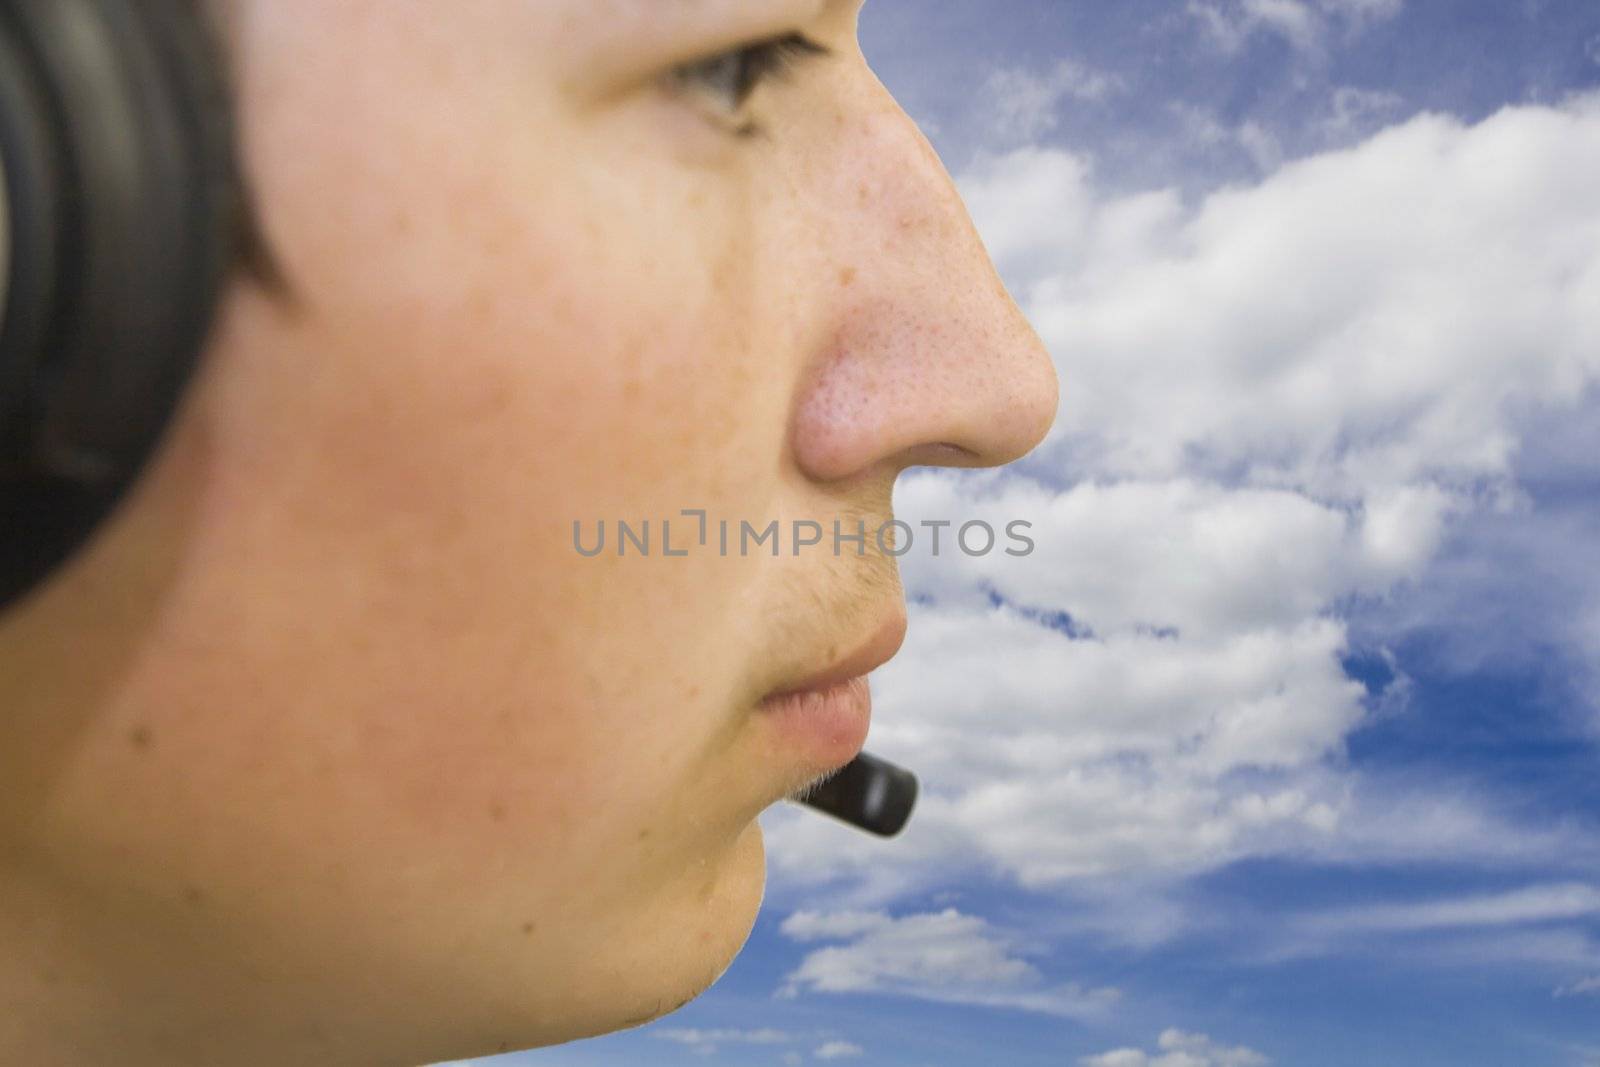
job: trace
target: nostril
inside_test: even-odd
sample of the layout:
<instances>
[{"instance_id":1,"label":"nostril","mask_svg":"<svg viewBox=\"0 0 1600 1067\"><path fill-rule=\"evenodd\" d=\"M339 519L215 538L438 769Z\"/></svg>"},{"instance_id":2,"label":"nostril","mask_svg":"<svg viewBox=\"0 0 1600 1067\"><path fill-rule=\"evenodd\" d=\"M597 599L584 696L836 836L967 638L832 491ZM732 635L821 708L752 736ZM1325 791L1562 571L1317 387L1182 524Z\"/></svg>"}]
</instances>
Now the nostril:
<instances>
[{"instance_id":1,"label":"nostril","mask_svg":"<svg viewBox=\"0 0 1600 1067\"><path fill-rule=\"evenodd\" d=\"M949 452L964 457L974 459L979 458L978 453L964 446L950 442L933 442L932 448Z\"/></svg>"},{"instance_id":2,"label":"nostril","mask_svg":"<svg viewBox=\"0 0 1600 1067\"><path fill-rule=\"evenodd\" d=\"M903 457L906 466L931 466L966 467L986 465L980 452L952 442L941 441L921 444L907 451Z\"/></svg>"}]
</instances>

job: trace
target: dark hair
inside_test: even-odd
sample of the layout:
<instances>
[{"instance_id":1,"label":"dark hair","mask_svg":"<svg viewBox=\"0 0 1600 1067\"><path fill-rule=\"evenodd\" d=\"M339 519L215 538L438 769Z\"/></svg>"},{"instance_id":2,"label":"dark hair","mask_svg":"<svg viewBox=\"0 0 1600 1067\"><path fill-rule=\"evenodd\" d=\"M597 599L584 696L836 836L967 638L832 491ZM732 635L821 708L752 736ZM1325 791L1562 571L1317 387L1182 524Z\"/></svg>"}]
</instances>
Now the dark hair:
<instances>
[{"instance_id":1,"label":"dark hair","mask_svg":"<svg viewBox=\"0 0 1600 1067\"><path fill-rule=\"evenodd\" d=\"M234 227L234 261L230 268L261 285L274 295L283 298L293 297L292 288L264 233L251 184L244 170L235 135L234 178L237 197ZM233 91L236 81L230 60L231 43L218 0L185 0L192 12L213 42L221 69L217 72L218 80L227 94L237 124L238 97Z\"/></svg>"},{"instance_id":2,"label":"dark hair","mask_svg":"<svg viewBox=\"0 0 1600 1067\"><path fill-rule=\"evenodd\" d=\"M238 187L239 195L237 204L235 258L234 267L276 296L289 299L294 294L279 260L265 237L250 186L240 174Z\"/></svg>"}]
</instances>

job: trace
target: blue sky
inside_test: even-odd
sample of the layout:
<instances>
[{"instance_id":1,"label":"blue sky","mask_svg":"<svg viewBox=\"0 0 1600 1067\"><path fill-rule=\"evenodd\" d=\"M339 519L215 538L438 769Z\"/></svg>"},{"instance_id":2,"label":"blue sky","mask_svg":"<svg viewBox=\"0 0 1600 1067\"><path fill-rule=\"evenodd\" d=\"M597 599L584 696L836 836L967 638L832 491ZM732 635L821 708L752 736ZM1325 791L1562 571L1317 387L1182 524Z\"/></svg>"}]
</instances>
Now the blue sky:
<instances>
[{"instance_id":1,"label":"blue sky","mask_svg":"<svg viewBox=\"0 0 1600 1067\"><path fill-rule=\"evenodd\" d=\"M872 748L920 771L925 801L903 837L880 844L792 807L768 812L768 899L744 952L712 991L670 1017L637 1030L492 1062L530 1065L851 1063L937 1067L995 1063L1084 1067L1600 1066L1600 464L1600 5L1591 0L941 0L936 4L872 0L862 15L867 58L946 159L1007 282L1051 349L1067 389L1060 423L1036 454L1006 473L912 472L896 488L899 515L1028 516L1040 549L1027 559L905 560L913 620L904 652L876 676Z\"/></svg>"}]
</instances>

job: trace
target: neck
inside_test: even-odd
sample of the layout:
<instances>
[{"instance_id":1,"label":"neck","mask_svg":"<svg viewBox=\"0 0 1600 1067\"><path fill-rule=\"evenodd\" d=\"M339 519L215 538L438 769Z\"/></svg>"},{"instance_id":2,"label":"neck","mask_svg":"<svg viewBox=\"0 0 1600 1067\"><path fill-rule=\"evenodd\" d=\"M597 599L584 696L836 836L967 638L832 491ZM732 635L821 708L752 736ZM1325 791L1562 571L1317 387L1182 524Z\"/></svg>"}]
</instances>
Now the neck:
<instances>
[{"instance_id":1,"label":"neck","mask_svg":"<svg viewBox=\"0 0 1600 1067\"><path fill-rule=\"evenodd\" d=\"M209 914L209 902L194 889L164 904L116 900L49 876L38 858L9 850L0 856L0 1063L46 1063L68 1067L115 1063L124 1067L201 1065L373 1064L381 1061L369 1051L364 1058L341 1044L338 1020L295 1015L287 1008L289 984L270 977L226 949L225 924Z\"/></svg>"}]
</instances>

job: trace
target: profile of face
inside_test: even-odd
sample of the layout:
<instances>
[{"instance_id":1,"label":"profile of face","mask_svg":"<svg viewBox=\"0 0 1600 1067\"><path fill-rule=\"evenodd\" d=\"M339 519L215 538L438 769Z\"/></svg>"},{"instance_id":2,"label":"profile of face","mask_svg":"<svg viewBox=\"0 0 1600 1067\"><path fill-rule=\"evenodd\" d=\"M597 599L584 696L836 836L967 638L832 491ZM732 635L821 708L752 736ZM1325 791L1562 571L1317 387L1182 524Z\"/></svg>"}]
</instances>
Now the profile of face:
<instances>
[{"instance_id":1,"label":"profile of face","mask_svg":"<svg viewBox=\"0 0 1600 1067\"><path fill-rule=\"evenodd\" d=\"M854 749L793 738L760 702L905 625L894 561L880 552L579 554L573 526L676 517L686 508L733 520L887 520L894 478L909 465L1001 465L1033 448L1054 418L1058 385L1046 352L1003 288L936 154L873 75L855 42L860 0L236 0L227 11L244 169L287 293L239 276L170 437L110 526L46 588L0 620L0 669L11 706L0 730L0 936L17 950L0 969L0 1001L31 1006L0 1026L0 1048L48 1042L57 1062L418 1063L561 1042L642 1023L683 1005L723 973L747 938L764 892L760 811L847 761ZM813 41L757 80L774 40Z\"/></svg>"}]
</instances>

